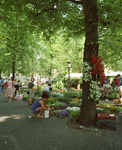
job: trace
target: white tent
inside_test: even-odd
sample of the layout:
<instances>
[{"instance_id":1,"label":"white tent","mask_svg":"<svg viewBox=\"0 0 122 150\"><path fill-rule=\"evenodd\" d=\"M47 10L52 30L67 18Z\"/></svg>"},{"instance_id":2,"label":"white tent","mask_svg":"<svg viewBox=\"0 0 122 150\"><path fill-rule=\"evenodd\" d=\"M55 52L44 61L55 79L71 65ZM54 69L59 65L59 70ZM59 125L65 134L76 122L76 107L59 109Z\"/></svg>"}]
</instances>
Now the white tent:
<instances>
[{"instance_id":1,"label":"white tent","mask_svg":"<svg viewBox=\"0 0 122 150\"><path fill-rule=\"evenodd\" d=\"M70 77L82 77L83 75L83 73L70 73ZM65 77L68 77L68 75L67 73Z\"/></svg>"},{"instance_id":2,"label":"white tent","mask_svg":"<svg viewBox=\"0 0 122 150\"><path fill-rule=\"evenodd\" d=\"M122 75L122 72L118 71L114 72L110 71L112 72L105 72L105 76L115 76L119 74ZM83 73L70 73L70 77L82 77L83 75ZM65 77L68 77L68 75L67 73Z\"/></svg>"},{"instance_id":3,"label":"white tent","mask_svg":"<svg viewBox=\"0 0 122 150\"><path fill-rule=\"evenodd\" d=\"M105 76L117 76L118 74L122 75L122 72L118 71L114 72L105 72Z\"/></svg>"}]
</instances>

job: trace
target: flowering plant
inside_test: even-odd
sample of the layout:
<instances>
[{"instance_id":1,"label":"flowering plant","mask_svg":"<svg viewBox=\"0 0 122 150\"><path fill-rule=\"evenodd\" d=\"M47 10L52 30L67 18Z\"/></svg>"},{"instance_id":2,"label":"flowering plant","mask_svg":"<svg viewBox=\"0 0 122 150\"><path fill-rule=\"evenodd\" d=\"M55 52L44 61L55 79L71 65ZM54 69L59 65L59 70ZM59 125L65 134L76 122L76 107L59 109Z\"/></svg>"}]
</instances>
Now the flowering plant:
<instances>
[{"instance_id":1,"label":"flowering plant","mask_svg":"<svg viewBox=\"0 0 122 150\"><path fill-rule=\"evenodd\" d=\"M101 80L100 85L103 83L104 83L105 80L104 67L102 63L102 59L101 56L99 56L91 55L92 60L91 61L92 67L91 71L91 75L96 74L98 78L99 75L100 78L100 82Z\"/></svg>"},{"instance_id":2,"label":"flowering plant","mask_svg":"<svg viewBox=\"0 0 122 150\"><path fill-rule=\"evenodd\" d=\"M95 81L92 81L91 71L92 69L89 63L88 62L84 62L83 65L83 79L85 82L89 81L90 83L90 97L93 99L95 99L95 101L98 101L101 95L100 93L100 89L98 85L99 85L99 82Z\"/></svg>"},{"instance_id":3,"label":"flowering plant","mask_svg":"<svg viewBox=\"0 0 122 150\"><path fill-rule=\"evenodd\" d=\"M69 112L65 109L63 110L58 110L57 112L57 116L61 117L65 117L69 116Z\"/></svg>"},{"instance_id":4,"label":"flowering plant","mask_svg":"<svg viewBox=\"0 0 122 150\"><path fill-rule=\"evenodd\" d=\"M118 104L122 103L122 100L118 99L117 99L113 101L117 104Z\"/></svg>"},{"instance_id":5,"label":"flowering plant","mask_svg":"<svg viewBox=\"0 0 122 150\"><path fill-rule=\"evenodd\" d=\"M90 84L90 97L93 99L95 99L95 101L99 101L99 99L101 95L100 91L100 87L97 85L100 84L95 81L91 81Z\"/></svg>"},{"instance_id":6,"label":"flowering plant","mask_svg":"<svg viewBox=\"0 0 122 150\"><path fill-rule=\"evenodd\" d=\"M97 109L98 114L100 112L104 113L108 113L113 114L114 113L118 113L122 111L122 108L114 105L115 104L103 104L105 103L97 105L96 104L96 108L101 108L99 109L101 110Z\"/></svg>"},{"instance_id":7,"label":"flowering plant","mask_svg":"<svg viewBox=\"0 0 122 150\"><path fill-rule=\"evenodd\" d=\"M91 67L89 63L88 62L84 62L83 65L83 80L86 82L91 80L91 76L90 71L91 73Z\"/></svg>"}]
</instances>

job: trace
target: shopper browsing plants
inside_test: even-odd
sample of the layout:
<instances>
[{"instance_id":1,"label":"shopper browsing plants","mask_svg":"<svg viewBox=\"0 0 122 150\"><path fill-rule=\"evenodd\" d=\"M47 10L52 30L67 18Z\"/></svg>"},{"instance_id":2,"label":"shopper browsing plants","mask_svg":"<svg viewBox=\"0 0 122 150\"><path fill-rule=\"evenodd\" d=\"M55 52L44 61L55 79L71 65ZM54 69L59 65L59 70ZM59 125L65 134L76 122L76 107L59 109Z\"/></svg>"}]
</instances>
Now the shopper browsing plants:
<instances>
[{"instance_id":1,"label":"shopper browsing plants","mask_svg":"<svg viewBox=\"0 0 122 150\"><path fill-rule=\"evenodd\" d=\"M36 100L32 105L31 107L31 111L32 111L34 116L38 118L43 118L42 112L43 113L45 110L49 110L47 109L51 110L51 108L43 102L47 100L48 100L49 97L47 93L45 92L43 92L40 99Z\"/></svg>"}]
</instances>

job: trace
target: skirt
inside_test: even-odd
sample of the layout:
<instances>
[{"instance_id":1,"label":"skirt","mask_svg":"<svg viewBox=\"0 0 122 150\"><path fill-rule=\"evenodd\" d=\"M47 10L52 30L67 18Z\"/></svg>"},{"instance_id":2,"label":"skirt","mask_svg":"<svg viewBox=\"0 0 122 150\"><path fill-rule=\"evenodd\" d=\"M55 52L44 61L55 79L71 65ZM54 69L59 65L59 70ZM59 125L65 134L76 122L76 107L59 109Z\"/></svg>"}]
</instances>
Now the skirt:
<instances>
[{"instance_id":1,"label":"skirt","mask_svg":"<svg viewBox=\"0 0 122 150\"><path fill-rule=\"evenodd\" d=\"M6 89L5 92L4 97L13 97L14 90L11 88L10 89Z\"/></svg>"}]
</instances>

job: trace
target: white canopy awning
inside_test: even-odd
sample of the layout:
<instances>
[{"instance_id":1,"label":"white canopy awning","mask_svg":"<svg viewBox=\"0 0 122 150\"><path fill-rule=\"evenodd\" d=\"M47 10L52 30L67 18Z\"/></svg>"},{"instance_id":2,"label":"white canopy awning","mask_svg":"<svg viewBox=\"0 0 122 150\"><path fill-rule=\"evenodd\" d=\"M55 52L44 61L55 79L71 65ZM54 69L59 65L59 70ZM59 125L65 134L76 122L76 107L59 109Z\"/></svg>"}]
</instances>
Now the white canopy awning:
<instances>
[{"instance_id":1,"label":"white canopy awning","mask_svg":"<svg viewBox=\"0 0 122 150\"><path fill-rule=\"evenodd\" d=\"M70 77L82 77L83 75L83 73L70 73ZM65 77L68 77L68 75L67 73Z\"/></svg>"}]
</instances>

